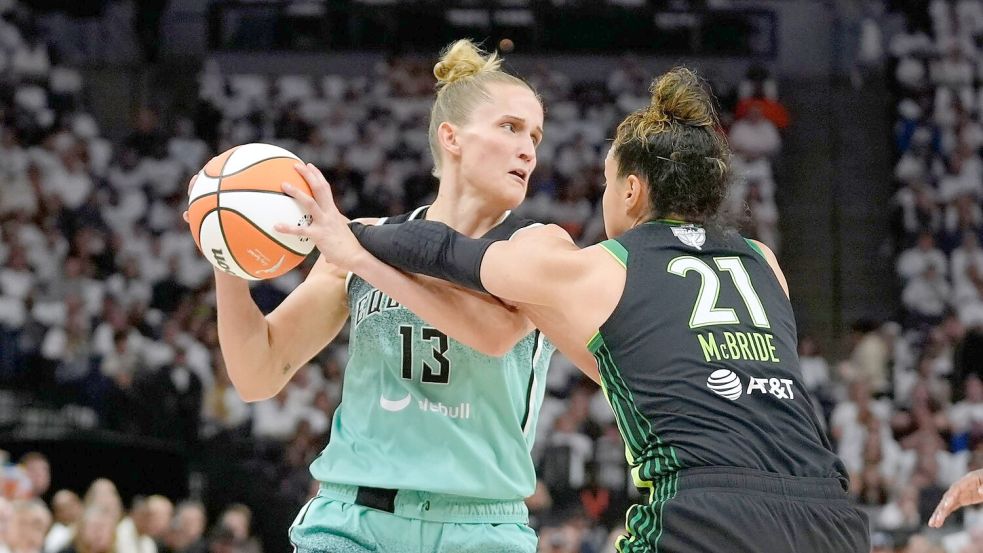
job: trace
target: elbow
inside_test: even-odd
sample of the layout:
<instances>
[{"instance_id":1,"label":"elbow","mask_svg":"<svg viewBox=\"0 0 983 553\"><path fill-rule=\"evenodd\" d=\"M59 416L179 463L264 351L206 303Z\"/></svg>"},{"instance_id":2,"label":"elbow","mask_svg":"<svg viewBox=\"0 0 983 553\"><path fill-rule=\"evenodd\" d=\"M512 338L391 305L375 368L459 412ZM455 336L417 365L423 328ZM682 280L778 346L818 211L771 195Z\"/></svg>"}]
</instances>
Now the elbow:
<instances>
[{"instance_id":1,"label":"elbow","mask_svg":"<svg viewBox=\"0 0 983 553\"><path fill-rule=\"evenodd\" d=\"M252 403L269 399L276 395L276 391L262 386L252 385L245 383L238 383L233 380L232 385L235 389L241 400L247 403Z\"/></svg>"},{"instance_id":2,"label":"elbow","mask_svg":"<svg viewBox=\"0 0 983 553\"><path fill-rule=\"evenodd\" d=\"M483 343L473 348L484 354L494 357L501 357L513 350L520 340L525 337L528 333L527 329L516 329L515 332L504 333L497 335L482 336L480 339Z\"/></svg>"},{"instance_id":3,"label":"elbow","mask_svg":"<svg viewBox=\"0 0 983 553\"><path fill-rule=\"evenodd\" d=\"M255 369L251 368L246 371L229 371L230 380L239 397L245 402L250 403L266 400L272 398L279 392L279 388L272 383L256 377L266 372L259 368Z\"/></svg>"},{"instance_id":4,"label":"elbow","mask_svg":"<svg viewBox=\"0 0 983 553\"><path fill-rule=\"evenodd\" d=\"M247 403L252 403L266 400L276 396L276 391L272 392L254 387L239 386L234 384L234 386L240 398Z\"/></svg>"}]
</instances>

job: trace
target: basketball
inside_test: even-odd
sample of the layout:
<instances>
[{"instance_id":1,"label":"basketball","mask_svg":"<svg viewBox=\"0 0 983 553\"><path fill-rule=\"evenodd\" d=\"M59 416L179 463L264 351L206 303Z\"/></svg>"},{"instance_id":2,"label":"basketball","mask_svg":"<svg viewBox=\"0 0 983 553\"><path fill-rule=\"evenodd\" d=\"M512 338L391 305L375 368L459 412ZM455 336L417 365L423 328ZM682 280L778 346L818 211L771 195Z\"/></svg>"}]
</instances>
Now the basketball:
<instances>
[{"instance_id":1,"label":"basketball","mask_svg":"<svg viewBox=\"0 0 983 553\"><path fill-rule=\"evenodd\" d=\"M308 195L312 195L309 185L294 167L300 158L285 149L267 144L253 143L234 147L211 159L198 174L197 179L189 195L188 217L191 231L198 248L212 264L227 273L248 280L264 280L282 275L300 264L314 247L313 242L306 238L282 234L273 230L276 223L310 224L310 217L294 199L282 192L282 183L287 182Z\"/></svg>"}]
</instances>

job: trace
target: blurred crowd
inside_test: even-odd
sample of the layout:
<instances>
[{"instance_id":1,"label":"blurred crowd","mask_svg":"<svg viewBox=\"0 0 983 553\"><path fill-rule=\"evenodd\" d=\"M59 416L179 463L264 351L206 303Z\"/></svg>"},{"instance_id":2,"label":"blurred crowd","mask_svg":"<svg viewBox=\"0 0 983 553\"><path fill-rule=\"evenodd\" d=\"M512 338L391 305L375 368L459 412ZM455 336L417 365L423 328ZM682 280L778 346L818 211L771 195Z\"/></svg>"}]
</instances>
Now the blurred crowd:
<instances>
[{"instance_id":1,"label":"blurred crowd","mask_svg":"<svg viewBox=\"0 0 983 553\"><path fill-rule=\"evenodd\" d=\"M63 488L51 494L49 504L43 500L49 490L51 479L51 468L47 458L39 452L27 452L15 463L6 462L6 452L0 452L5 458L1 473L3 488L0 494L0 553L261 553L262 549L257 539L251 535L252 511L243 504L231 504L224 509L216 522L209 528L205 507L200 502L188 500L176 504L162 495L137 496L126 509L114 483L105 477L94 480L81 497L74 491Z\"/></svg>"},{"instance_id":2,"label":"blurred crowd","mask_svg":"<svg viewBox=\"0 0 983 553\"><path fill-rule=\"evenodd\" d=\"M84 102L82 73L59 62L63 57L43 39L27 7L5 0L0 1L0 304L0 421L9 428L25 423L27 409L3 409L26 397L32 411L44 410L47 423L167 440L194 454L196 445L222 440L248 444L238 462L256 464L279 496L301 505L312 489L307 466L328 440L332 414L340 398L347 332L299 372L273 400L243 403L229 382L218 346L211 266L198 252L181 216L186 204L186 181L213 155L237 144L257 141L282 145L321 168L332 184L338 205L350 216L395 214L428 202L436 191L427 146L427 118L433 93L432 59L389 57L358 78L225 74L206 61L199 78L199 101L193 111L163 117L152 107L139 110L129 133L120 140L107 140ZM626 506L639 496L627 476L622 444L604 396L559 354L551 367L534 453L541 481L528 503L545 552L606 552L611 530L621 528ZM249 551L248 510L234 505L209 532L201 505L151 495L136 498L126 511L109 480L96 481L80 500L71 489L51 494L31 470L44 457L33 453L6 465L4 502L0 503L0 553L36 553L40 535L54 542L43 551L210 551ZM648 104L651 74L627 57L595 81L576 81L541 64L525 76L541 94L547 109L546 135L521 213L563 226L583 245L604 238L600 209L606 140L625 113ZM774 78L755 65L740 84L715 87L734 154L734 178L724 212L730 221L778 251L780 244L773 161L780 155L783 131L790 123ZM254 286L253 295L263 311L270 311L304 278L310 263L283 277ZM829 372L816 357L816 387L829 384Z\"/></svg>"},{"instance_id":3,"label":"blurred crowd","mask_svg":"<svg viewBox=\"0 0 983 553\"><path fill-rule=\"evenodd\" d=\"M282 146L324 170L343 211L351 217L399 214L432 200L435 188L427 136L428 118L434 92L433 59L408 57L383 60L361 77L289 75L223 74L216 63L206 63L200 77L199 136L220 151L247 142L266 142ZM603 191L603 162L607 141L626 114L649 104L649 86L654 76L632 58L626 57L602 80L577 82L541 62L523 76L540 94L547 109L545 138L537 150L537 168L531 178L526 200L516 211L530 218L563 226L580 244L592 244L604 238L599 199ZM780 244L773 159L781 152L781 131L789 125L789 115L778 99L777 83L763 67L753 65L744 80L736 86L717 90L732 149L734 178L724 210L727 222L739 224L745 234L756 237L777 250Z\"/></svg>"},{"instance_id":4,"label":"blurred crowd","mask_svg":"<svg viewBox=\"0 0 983 553\"><path fill-rule=\"evenodd\" d=\"M885 34L889 81L895 97L896 117L893 139L896 150L894 212L892 238L902 308L894 322L858 321L853 328L850 356L831 371L832 382L841 381L841 390L819 388L817 395L829 415L830 431L852 476L853 494L870 511L875 551L901 551L909 553L972 553L983 550L983 511L971 507L950 520L940 532L924 526L945 489L967 471L983 467L983 350L983 253L979 245L983 232L983 164L982 160L983 60L979 52L983 37L983 3L964 0L933 0L929 2L893 2L903 27Z\"/></svg>"}]
</instances>

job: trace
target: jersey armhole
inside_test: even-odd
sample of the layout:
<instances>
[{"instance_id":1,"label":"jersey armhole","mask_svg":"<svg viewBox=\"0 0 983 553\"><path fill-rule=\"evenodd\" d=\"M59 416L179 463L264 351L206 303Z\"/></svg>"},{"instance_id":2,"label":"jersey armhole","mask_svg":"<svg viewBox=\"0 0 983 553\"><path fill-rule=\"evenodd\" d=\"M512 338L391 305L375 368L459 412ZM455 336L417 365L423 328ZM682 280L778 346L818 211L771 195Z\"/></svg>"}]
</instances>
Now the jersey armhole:
<instances>
[{"instance_id":1,"label":"jersey armhole","mask_svg":"<svg viewBox=\"0 0 983 553\"><path fill-rule=\"evenodd\" d=\"M764 253L760 246L752 240L745 237L744 239L748 246L758 254L763 260L767 261L767 258Z\"/></svg>"},{"instance_id":2,"label":"jersey armhole","mask_svg":"<svg viewBox=\"0 0 983 553\"><path fill-rule=\"evenodd\" d=\"M608 239L598 244L613 257L622 267L627 268L628 252L621 243L614 239Z\"/></svg>"}]
</instances>

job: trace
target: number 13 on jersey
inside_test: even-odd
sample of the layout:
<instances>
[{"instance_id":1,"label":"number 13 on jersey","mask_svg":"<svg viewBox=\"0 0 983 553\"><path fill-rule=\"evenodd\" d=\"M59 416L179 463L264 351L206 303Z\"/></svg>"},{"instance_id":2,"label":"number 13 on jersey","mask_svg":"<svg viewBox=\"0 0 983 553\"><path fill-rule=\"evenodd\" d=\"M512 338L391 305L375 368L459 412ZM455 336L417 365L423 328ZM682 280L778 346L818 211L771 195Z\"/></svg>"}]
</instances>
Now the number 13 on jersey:
<instances>
[{"instance_id":1,"label":"number 13 on jersey","mask_svg":"<svg viewBox=\"0 0 983 553\"><path fill-rule=\"evenodd\" d=\"M449 346L449 339L445 334L434 328L425 326L419 328L419 339L432 345L431 357L436 363L436 367L429 363L425 359L421 361L422 369L421 379L422 383L439 384L449 384L450 362L445 356ZM399 330L402 346L402 356L401 377L408 380L412 380L414 371L413 346L415 330L414 326L400 325Z\"/></svg>"}]
</instances>

